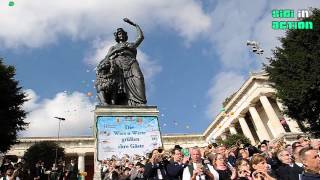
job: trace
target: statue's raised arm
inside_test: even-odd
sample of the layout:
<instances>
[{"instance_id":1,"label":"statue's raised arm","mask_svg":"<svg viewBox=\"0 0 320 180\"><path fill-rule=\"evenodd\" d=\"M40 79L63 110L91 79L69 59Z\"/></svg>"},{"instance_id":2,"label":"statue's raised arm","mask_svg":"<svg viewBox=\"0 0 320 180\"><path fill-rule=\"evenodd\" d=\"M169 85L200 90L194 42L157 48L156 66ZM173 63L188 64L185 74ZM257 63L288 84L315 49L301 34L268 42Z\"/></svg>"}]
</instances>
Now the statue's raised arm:
<instances>
[{"instance_id":1,"label":"statue's raised arm","mask_svg":"<svg viewBox=\"0 0 320 180\"><path fill-rule=\"evenodd\" d=\"M122 19L129 24L133 26L135 26L137 33L137 37L135 41L134 43L133 41L133 45L137 48L141 43L144 39L143 32L138 24L137 24L133 22L127 18Z\"/></svg>"}]
</instances>

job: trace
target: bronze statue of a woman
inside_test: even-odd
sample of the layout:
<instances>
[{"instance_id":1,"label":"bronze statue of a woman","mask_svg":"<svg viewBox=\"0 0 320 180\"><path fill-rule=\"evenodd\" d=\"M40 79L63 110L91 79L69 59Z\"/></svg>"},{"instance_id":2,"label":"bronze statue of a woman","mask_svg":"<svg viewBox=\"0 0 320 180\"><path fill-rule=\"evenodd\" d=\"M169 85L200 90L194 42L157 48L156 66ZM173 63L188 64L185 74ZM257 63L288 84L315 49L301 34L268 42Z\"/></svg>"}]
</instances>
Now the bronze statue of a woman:
<instances>
[{"instance_id":1,"label":"bronze statue of a woman","mask_svg":"<svg viewBox=\"0 0 320 180\"><path fill-rule=\"evenodd\" d=\"M96 86L98 98L102 105L106 105L110 104L135 106L144 105L147 103L145 92L145 88L144 77L140 69L138 61L136 59L137 52L137 48L144 39L143 32L139 26L128 19L124 18L123 20L129 24L135 27L137 31L137 39L133 42L127 42L128 39L127 32L120 28L114 33L116 44L110 48L105 58L101 61L97 67L97 77Z\"/></svg>"}]
</instances>

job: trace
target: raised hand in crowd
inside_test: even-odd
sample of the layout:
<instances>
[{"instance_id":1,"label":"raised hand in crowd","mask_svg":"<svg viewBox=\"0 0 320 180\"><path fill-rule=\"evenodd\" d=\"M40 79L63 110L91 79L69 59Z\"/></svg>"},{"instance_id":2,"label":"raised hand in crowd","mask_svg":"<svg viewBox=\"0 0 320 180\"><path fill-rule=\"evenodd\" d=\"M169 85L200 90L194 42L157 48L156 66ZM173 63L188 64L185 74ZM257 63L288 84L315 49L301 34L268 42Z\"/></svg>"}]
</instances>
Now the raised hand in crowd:
<instances>
[{"instance_id":1,"label":"raised hand in crowd","mask_svg":"<svg viewBox=\"0 0 320 180\"><path fill-rule=\"evenodd\" d=\"M257 170L253 172L252 175L253 180L276 180L276 179L272 177L265 172L260 170Z\"/></svg>"}]
</instances>

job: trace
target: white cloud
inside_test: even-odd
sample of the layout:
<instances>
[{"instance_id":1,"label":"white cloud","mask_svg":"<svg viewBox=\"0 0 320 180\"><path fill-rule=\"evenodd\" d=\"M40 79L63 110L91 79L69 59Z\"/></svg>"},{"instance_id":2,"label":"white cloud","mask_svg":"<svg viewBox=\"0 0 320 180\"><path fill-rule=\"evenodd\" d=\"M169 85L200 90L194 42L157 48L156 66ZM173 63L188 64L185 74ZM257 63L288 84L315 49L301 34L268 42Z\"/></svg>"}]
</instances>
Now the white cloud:
<instances>
[{"instance_id":1,"label":"white cloud","mask_svg":"<svg viewBox=\"0 0 320 180\"><path fill-rule=\"evenodd\" d=\"M59 0L51 1L33 0L31 1L18 1L14 7L8 6L1 10L1 15L0 22L1 26L0 37L0 45L10 48L23 46L30 47L39 47L57 42L59 36L68 37L75 39L82 39L93 38L106 35L110 35L118 25L123 25L122 18L128 17L137 22L147 29L159 27L173 29L177 31L186 41L190 41L208 29L210 25L210 18L202 11L201 4L195 0L175 0L169 1L155 0L151 1L137 0L136 1L126 0L121 1L115 0L93 0L89 1L85 0L80 0L76 1L70 0Z\"/></svg>"},{"instance_id":2,"label":"white cloud","mask_svg":"<svg viewBox=\"0 0 320 180\"><path fill-rule=\"evenodd\" d=\"M97 39L93 42L92 49L88 52L86 57L84 59L85 62L90 65L96 66L106 55L111 46L115 44L114 40L111 40L111 38L105 40Z\"/></svg>"},{"instance_id":3,"label":"white cloud","mask_svg":"<svg viewBox=\"0 0 320 180\"><path fill-rule=\"evenodd\" d=\"M250 64L248 53L248 49L245 42L251 38L252 28L255 28L255 23L264 11L264 7L266 6L266 1L255 1L245 0L243 1L219 1L219 2L214 10L211 15L212 19L212 31L211 38L212 42L216 48L216 51L220 57L220 61L221 61L224 68L239 69L246 69Z\"/></svg>"},{"instance_id":4,"label":"white cloud","mask_svg":"<svg viewBox=\"0 0 320 180\"><path fill-rule=\"evenodd\" d=\"M162 66L159 64L158 64L156 60L151 60L149 56L141 51L138 50L137 58L142 71L147 82L148 81L152 81L152 79L154 76L162 71Z\"/></svg>"},{"instance_id":5,"label":"white cloud","mask_svg":"<svg viewBox=\"0 0 320 180\"><path fill-rule=\"evenodd\" d=\"M25 92L27 101L23 104L23 109L28 112L29 112L35 109L40 105L36 103L39 98L36 94L32 89L28 89L23 92Z\"/></svg>"},{"instance_id":6,"label":"white cloud","mask_svg":"<svg viewBox=\"0 0 320 180\"><path fill-rule=\"evenodd\" d=\"M62 92L57 94L54 98L41 100L40 102L37 102L38 97L34 91L29 89L26 93L31 95L32 99L24 104L24 109L29 112L25 121L30 123L28 129L20 133L23 136L57 136L58 130L58 120L53 117L62 117L67 120L61 122L61 128L60 135L63 136L91 135L92 133L90 128L94 123L94 116L92 110L94 109L94 105L89 99L87 95L79 92L67 93Z\"/></svg>"},{"instance_id":7,"label":"white cloud","mask_svg":"<svg viewBox=\"0 0 320 180\"><path fill-rule=\"evenodd\" d=\"M212 85L209 91L208 90L208 94L211 100L211 102L208 107L207 112L207 116L211 118L215 116L218 113L222 106L222 104L225 99L226 98L239 89L244 82L245 81L245 77L235 72L230 71L228 72L221 72L214 77Z\"/></svg>"}]
</instances>

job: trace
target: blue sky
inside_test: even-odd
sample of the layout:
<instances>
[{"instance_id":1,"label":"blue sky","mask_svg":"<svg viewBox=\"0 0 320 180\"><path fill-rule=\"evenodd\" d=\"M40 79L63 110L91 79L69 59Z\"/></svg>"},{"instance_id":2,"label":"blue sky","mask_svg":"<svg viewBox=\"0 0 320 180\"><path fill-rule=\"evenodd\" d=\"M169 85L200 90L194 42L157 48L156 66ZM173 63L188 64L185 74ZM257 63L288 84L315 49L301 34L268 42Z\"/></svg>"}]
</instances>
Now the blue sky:
<instances>
[{"instance_id":1,"label":"blue sky","mask_svg":"<svg viewBox=\"0 0 320 180\"><path fill-rule=\"evenodd\" d=\"M28 130L21 133L21 136L56 136L58 123L54 116L66 117L67 121L62 124L61 136L80 135L90 135L93 122L93 110L96 102L93 81L95 77L94 67L105 55L110 45L114 44L113 33L117 27L122 27L128 32L129 41L133 41L136 35L133 27L123 22L122 18L127 17L140 25L144 32L146 38L139 47L138 60L146 79L148 105L157 105L160 111L160 123L163 134L170 133L199 133L203 132L221 109L223 100L237 90L248 77L249 72L260 70L264 57L271 55L270 50L279 44L277 37L282 36L285 32L271 30L271 9L304 9L310 7L319 7L320 1L314 0L295 1L289 0L278 1L232 0L211 0L207 1L193 0L154 0L150 1L136 0L107 0L80 0L76 1L66 0L45 1L41 0L15 0L15 6L9 7L7 1L0 1L0 56L5 58L5 63L16 66L17 72L16 78L31 99L23 106L29 113L26 120L31 123ZM262 57L255 56L246 45L247 40L257 40L266 52Z\"/></svg>"}]
</instances>

